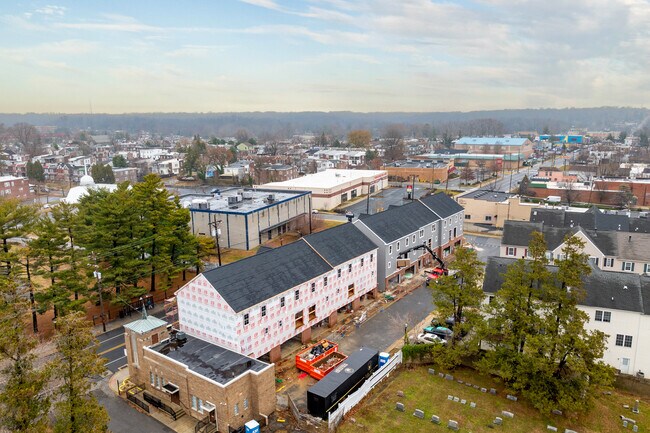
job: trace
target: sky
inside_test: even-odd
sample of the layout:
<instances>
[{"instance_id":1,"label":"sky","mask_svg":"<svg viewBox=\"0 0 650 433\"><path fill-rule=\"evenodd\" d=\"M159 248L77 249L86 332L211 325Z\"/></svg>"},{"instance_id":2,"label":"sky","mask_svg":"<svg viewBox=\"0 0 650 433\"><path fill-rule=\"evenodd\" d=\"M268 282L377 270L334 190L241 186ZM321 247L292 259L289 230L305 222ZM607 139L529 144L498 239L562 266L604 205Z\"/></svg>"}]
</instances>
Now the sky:
<instances>
[{"instance_id":1,"label":"sky","mask_svg":"<svg viewBox=\"0 0 650 433\"><path fill-rule=\"evenodd\" d=\"M306 111L463 111L515 108L618 106L650 106L650 2L646 0L271 0L133 0L17 1L0 2L0 112L124 113L155 112Z\"/></svg>"}]
</instances>

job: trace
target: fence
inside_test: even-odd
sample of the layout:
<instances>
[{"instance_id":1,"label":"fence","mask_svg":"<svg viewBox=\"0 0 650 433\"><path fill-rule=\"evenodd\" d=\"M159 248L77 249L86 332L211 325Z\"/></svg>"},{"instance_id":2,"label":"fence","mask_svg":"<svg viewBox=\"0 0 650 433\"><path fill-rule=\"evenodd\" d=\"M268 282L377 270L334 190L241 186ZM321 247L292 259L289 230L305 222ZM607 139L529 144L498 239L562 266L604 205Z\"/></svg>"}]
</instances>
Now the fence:
<instances>
[{"instance_id":1,"label":"fence","mask_svg":"<svg viewBox=\"0 0 650 433\"><path fill-rule=\"evenodd\" d=\"M361 387L347 397L334 411L330 412L328 417L329 433L335 432L338 425L346 414L358 404L374 387L391 373L396 367L402 363L402 352L398 351L387 363L380 368L361 385Z\"/></svg>"},{"instance_id":2,"label":"fence","mask_svg":"<svg viewBox=\"0 0 650 433\"><path fill-rule=\"evenodd\" d=\"M150 412L149 405L144 402L138 398L134 395L127 393L126 396L127 396L127 400L131 402L139 407L148 413Z\"/></svg>"},{"instance_id":3,"label":"fence","mask_svg":"<svg viewBox=\"0 0 650 433\"><path fill-rule=\"evenodd\" d=\"M148 403L170 415L175 421L180 417L178 411L163 402L158 398L144 391L144 400Z\"/></svg>"}]
</instances>

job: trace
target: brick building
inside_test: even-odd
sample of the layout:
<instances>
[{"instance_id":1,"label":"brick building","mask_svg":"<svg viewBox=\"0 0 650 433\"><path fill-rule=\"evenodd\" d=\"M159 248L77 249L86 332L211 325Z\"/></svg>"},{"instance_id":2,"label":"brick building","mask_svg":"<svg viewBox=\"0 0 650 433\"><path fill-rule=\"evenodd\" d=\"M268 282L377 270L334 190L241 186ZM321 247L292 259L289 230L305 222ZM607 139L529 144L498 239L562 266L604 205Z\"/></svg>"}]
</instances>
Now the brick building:
<instances>
[{"instance_id":1,"label":"brick building","mask_svg":"<svg viewBox=\"0 0 650 433\"><path fill-rule=\"evenodd\" d=\"M130 380L137 385L144 385L144 398L146 402L159 401L179 416L184 413L217 427L218 431L227 432L241 427L247 422L254 419L265 425L269 415L275 411L275 373L274 366L243 355L194 337L170 330L166 321L146 316L142 319L125 325L125 341Z\"/></svg>"},{"instance_id":2,"label":"brick building","mask_svg":"<svg viewBox=\"0 0 650 433\"><path fill-rule=\"evenodd\" d=\"M416 182L446 182L450 166L449 162L440 162L421 160L415 160L413 161L399 161L384 165L381 169L387 171L389 179L393 180L402 181L411 180L414 175Z\"/></svg>"},{"instance_id":3,"label":"brick building","mask_svg":"<svg viewBox=\"0 0 650 433\"><path fill-rule=\"evenodd\" d=\"M28 179L12 176L0 176L0 197L9 197L21 199L31 198L31 192L30 192Z\"/></svg>"},{"instance_id":4,"label":"brick building","mask_svg":"<svg viewBox=\"0 0 650 433\"><path fill-rule=\"evenodd\" d=\"M281 164L272 164L268 166L255 169L255 178L258 183L262 184L272 182L281 182L294 179L298 176L298 170L296 166Z\"/></svg>"}]
</instances>

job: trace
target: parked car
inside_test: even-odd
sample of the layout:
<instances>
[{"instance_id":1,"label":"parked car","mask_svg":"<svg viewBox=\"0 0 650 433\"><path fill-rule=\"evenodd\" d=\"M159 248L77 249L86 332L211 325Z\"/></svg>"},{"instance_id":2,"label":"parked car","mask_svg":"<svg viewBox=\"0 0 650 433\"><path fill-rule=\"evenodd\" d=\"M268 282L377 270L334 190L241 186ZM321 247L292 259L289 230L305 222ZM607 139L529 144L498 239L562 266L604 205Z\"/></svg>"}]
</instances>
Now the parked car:
<instances>
[{"instance_id":1,"label":"parked car","mask_svg":"<svg viewBox=\"0 0 650 433\"><path fill-rule=\"evenodd\" d=\"M416 344L445 344L448 342L444 339L437 335L429 333L422 333L418 335L417 339Z\"/></svg>"},{"instance_id":2,"label":"parked car","mask_svg":"<svg viewBox=\"0 0 650 433\"><path fill-rule=\"evenodd\" d=\"M440 326L432 326L424 328L423 333L428 334L435 335L441 338L446 340L452 336L453 332L452 330L446 327Z\"/></svg>"}]
</instances>

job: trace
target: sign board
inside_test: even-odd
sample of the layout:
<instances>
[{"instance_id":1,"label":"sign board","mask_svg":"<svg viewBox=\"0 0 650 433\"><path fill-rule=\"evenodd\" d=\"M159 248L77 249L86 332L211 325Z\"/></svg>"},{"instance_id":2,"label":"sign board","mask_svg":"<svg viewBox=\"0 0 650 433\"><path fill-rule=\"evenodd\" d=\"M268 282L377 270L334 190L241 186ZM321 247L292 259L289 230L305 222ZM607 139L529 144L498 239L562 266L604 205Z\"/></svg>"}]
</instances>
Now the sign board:
<instances>
[{"instance_id":1,"label":"sign board","mask_svg":"<svg viewBox=\"0 0 650 433\"><path fill-rule=\"evenodd\" d=\"M399 268L409 266L411 263L412 262L408 259L398 259L397 262L397 267Z\"/></svg>"}]
</instances>

